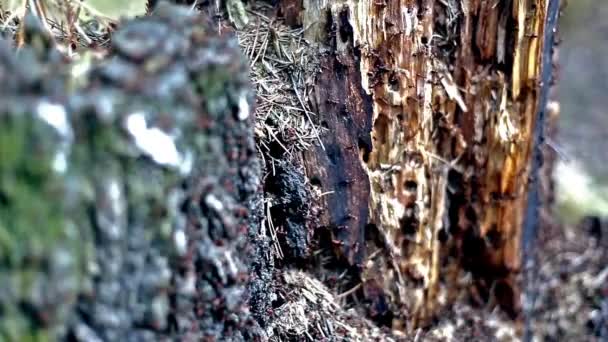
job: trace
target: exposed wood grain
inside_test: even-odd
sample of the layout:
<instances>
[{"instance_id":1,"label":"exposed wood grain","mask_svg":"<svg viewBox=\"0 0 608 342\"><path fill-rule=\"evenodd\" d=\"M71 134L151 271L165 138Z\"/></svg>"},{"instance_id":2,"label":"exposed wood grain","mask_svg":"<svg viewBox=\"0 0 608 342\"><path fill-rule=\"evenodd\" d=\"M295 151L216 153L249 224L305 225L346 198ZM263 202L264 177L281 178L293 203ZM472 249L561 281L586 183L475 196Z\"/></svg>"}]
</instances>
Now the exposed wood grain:
<instances>
[{"instance_id":1,"label":"exposed wood grain","mask_svg":"<svg viewBox=\"0 0 608 342\"><path fill-rule=\"evenodd\" d=\"M333 227L339 248L360 271L364 294L377 296L388 303L383 310L390 313L393 328L407 330L427 323L439 309L465 291L473 291L481 301L493 300L515 317L519 314L519 289L516 280L521 267L522 228L526 212L534 149L539 142L535 137L539 110L543 53L548 41L544 34L549 0L462 1L414 0L337 1L303 0L303 22L308 38L330 48L317 82L317 111L331 133L323 137L325 152L318 149L306 154L305 159L313 179L325 191L336 191L322 203L327 210L323 224ZM475 280L470 288L459 288L459 279L469 271ZM380 241L365 241L366 230L376 230ZM371 139L371 145L364 144L364 153L354 153L356 146Z\"/></svg>"}]
</instances>

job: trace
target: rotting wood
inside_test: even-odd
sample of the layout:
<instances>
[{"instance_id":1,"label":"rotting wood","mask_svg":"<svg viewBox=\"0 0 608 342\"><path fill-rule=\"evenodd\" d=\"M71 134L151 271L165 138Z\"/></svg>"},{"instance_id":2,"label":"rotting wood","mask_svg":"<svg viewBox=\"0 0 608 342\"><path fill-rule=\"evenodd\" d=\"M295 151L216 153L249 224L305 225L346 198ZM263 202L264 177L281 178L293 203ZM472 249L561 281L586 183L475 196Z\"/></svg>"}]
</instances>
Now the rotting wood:
<instances>
[{"instance_id":1,"label":"rotting wood","mask_svg":"<svg viewBox=\"0 0 608 342\"><path fill-rule=\"evenodd\" d=\"M334 237L333 242L335 249L352 265L362 266L365 240L365 227L370 219L368 210L370 189L366 174L361 164L360 149L367 150L372 148L369 134L372 119L366 115L371 111L371 98L358 87L361 81L356 59L349 57L340 60L331 56L325 56L321 62L321 66L312 100L317 113L331 113L336 115L325 115L320 123L329 134L325 134L323 140L324 146L317 146L304 152L304 164L312 186L332 192L320 199L320 207L325 208L320 218L320 224L332 228ZM339 69L339 73L331 72Z\"/></svg>"},{"instance_id":2,"label":"rotting wood","mask_svg":"<svg viewBox=\"0 0 608 342\"><path fill-rule=\"evenodd\" d=\"M505 250L502 227L481 233L479 211L505 200L526 205L521 196L489 195L489 203L478 197L488 193L484 187L488 179L500 185L505 174L496 170L503 160L494 161L495 174L487 176L488 155L504 145L537 146L532 141L518 140L519 112L509 111L520 98L511 99L515 45L520 49L528 43L515 43L515 35L508 30L516 22L511 13L511 2L460 2L453 0L358 3L296 0L281 2L279 8L287 23L298 25L305 17L303 30L312 39L327 45L319 50L323 68L318 78L313 101L319 118L317 123L326 127L321 146L316 150L304 152L309 179L318 190L321 207L326 209L319 222L332 230L334 249L360 273L362 282L343 288L331 288L339 301L363 295L370 314L376 322L404 331L423 324L447 303L466 290L470 290L483 302L494 293L509 292L517 270L504 267L504 252L497 262L503 274L485 274L497 271L495 265L482 259ZM288 300L273 315L271 303L274 294L273 269L254 262L250 270L255 279L250 284L251 305L260 324L280 325L286 309L312 308L315 313L301 319L315 317L318 298L306 298L310 304L299 307ZM459 288L463 269L475 275L476 287ZM284 277L284 284L291 290L307 277ZM392 18L404 8L399 26L392 22L377 23L378 18ZM276 247L289 247L288 254L304 249L298 242L294 249L287 240L278 242ZM254 241L256 253L268 252L269 243ZM486 134L499 127L504 128L489 143ZM508 310L514 304L512 299L499 301ZM505 158L515 152L500 150ZM280 184L288 196L293 191ZM302 99L294 84L298 102ZM309 332L295 326L303 335ZM296 13L300 5L305 13ZM289 209L280 214L290 215ZM291 297L300 295L295 290Z\"/></svg>"},{"instance_id":3,"label":"rotting wood","mask_svg":"<svg viewBox=\"0 0 608 342\"><path fill-rule=\"evenodd\" d=\"M359 267L364 297L375 296L371 312L388 320L393 328L405 330L428 323L436 312L468 290L481 302L493 300L514 317L520 313L518 277L521 266L522 225L526 214L528 188L533 155L540 100L542 64L546 41L545 28L550 0L472 1L399 0L351 1L304 0L302 18L308 39L329 46L317 83L316 110L330 133L322 136L326 151L312 150L304 154L309 176L322 192L335 191L332 195L324 197L322 205L327 210L320 223L332 228L336 248L354 267ZM464 271L473 273L474 284L468 288L457 288ZM377 229L378 241L365 240Z\"/></svg>"}]
</instances>

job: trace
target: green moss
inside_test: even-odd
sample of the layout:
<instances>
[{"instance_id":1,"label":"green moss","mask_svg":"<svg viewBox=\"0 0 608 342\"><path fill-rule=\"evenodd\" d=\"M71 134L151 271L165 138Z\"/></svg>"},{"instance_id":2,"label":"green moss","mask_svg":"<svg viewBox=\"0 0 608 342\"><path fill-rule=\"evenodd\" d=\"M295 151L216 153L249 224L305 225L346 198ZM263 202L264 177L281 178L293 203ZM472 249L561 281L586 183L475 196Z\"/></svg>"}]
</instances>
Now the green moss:
<instances>
[{"instance_id":1,"label":"green moss","mask_svg":"<svg viewBox=\"0 0 608 342\"><path fill-rule=\"evenodd\" d=\"M70 298L69 293L63 292L75 291L73 284L78 284L82 276L82 257L78 247L80 240L79 236L68 229L70 225L61 201L56 200L63 197L63 177L53 170L53 159L59 147L59 140L53 128L38 120L28 113L12 114L0 113L0 225L0 272L7 277L2 284L10 284L8 295L0 298L0 308L3 313L0 326L0 335L11 341L46 341L52 324L39 325L36 316L42 313L49 316L51 321L63 319L55 314L62 312L62 305L69 305L64 298L53 298L53 293L46 293L46 285L60 276L65 285L70 287L60 293ZM63 251L71 257L69 262L57 262L56 255L57 251ZM23 311L23 305L31 309Z\"/></svg>"},{"instance_id":2,"label":"green moss","mask_svg":"<svg viewBox=\"0 0 608 342\"><path fill-rule=\"evenodd\" d=\"M0 321L0 340L8 342L20 342L24 341L31 342L42 342L51 341L51 339L46 332L36 329L32 329L31 323L23 316L19 312L17 308L13 307L5 308L5 314Z\"/></svg>"},{"instance_id":3,"label":"green moss","mask_svg":"<svg viewBox=\"0 0 608 342\"><path fill-rule=\"evenodd\" d=\"M195 89L202 98L206 99L207 110L209 114L216 116L223 114L226 110L229 103L227 96L229 92L227 90L230 83L230 76L227 69L214 68L203 74L196 80Z\"/></svg>"},{"instance_id":4,"label":"green moss","mask_svg":"<svg viewBox=\"0 0 608 342\"><path fill-rule=\"evenodd\" d=\"M10 265L14 266L26 257L37 259L42 258L49 248L54 248L53 242L65 238L61 232L64 220L58 202L52 200L60 189L58 180L53 173L52 166L51 154L43 151L46 147L40 137L33 134L35 127L32 121L28 119L29 115L23 114L7 119L0 127L0 153L3 157L0 161L0 188L4 199L3 204L0 208L0 234L5 241L0 247L0 259L5 260Z\"/></svg>"}]
</instances>

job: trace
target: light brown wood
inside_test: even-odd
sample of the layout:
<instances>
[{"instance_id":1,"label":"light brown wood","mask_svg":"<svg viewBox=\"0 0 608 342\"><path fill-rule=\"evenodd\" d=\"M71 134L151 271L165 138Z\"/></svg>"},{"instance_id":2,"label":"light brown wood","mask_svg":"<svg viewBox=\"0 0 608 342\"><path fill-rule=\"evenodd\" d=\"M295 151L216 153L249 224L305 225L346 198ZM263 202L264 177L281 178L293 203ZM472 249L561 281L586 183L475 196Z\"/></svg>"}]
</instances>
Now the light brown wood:
<instances>
[{"instance_id":1,"label":"light brown wood","mask_svg":"<svg viewBox=\"0 0 608 342\"><path fill-rule=\"evenodd\" d=\"M322 139L324 146L304 152L304 163L313 184L332 194L322 199L321 207L326 209L319 223L332 229L337 251L352 265L359 268L365 296L389 312L394 328L407 330L427 323L438 310L469 290L482 302L492 300L515 317L519 312L519 290L516 282L521 266L521 244L541 88L540 78L548 0L483 1L384 0L342 1L303 0L301 18L308 39L319 43L325 51L313 101L321 124L328 128ZM462 279L466 273L472 274L473 281L463 285ZM375 242L365 237L375 234L380 238ZM301 6L290 0L290 8Z\"/></svg>"}]
</instances>

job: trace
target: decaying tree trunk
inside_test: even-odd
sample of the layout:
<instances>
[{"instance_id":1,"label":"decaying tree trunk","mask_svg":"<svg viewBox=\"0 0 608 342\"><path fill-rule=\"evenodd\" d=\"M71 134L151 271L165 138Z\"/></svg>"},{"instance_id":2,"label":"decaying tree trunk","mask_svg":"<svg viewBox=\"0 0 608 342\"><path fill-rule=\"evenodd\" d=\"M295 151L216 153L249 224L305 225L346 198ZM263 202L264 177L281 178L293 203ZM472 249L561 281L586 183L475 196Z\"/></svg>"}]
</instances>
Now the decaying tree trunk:
<instances>
[{"instance_id":1,"label":"decaying tree trunk","mask_svg":"<svg viewBox=\"0 0 608 342\"><path fill-rule=\"evenodd\" d=\"M327 129L321 136L322 144L303 153L303 164L311 184L324 194L316 205L320 208L319 225L329 229L334 250L360 279L357 295L368 303L369 313L376 321L404 331L427 324L439 311L465 292L480 303L494 301L515 318L521 311L519 277L522 268L523 246L532 247L538 204L536 173L541 162L540 147L543 141L543 116L551 75L553 36L559 1L542 0L398 1L380 0L358 1L284 0L278 5L286 22L304 27L306 39L319 44L320 68L311 98L319 125ZM472 274L472 281L463 280L465 273Z\"/></svg>"},{"instance_id":2,"label":"decaying tree trunk","mask_svg":"<svg viewBox=\"0 0 608 342\"><path fill-rule=\"evenodd\" d=\"M247 340L307 336L311 339L383 340L402 339L416 328L426 326L460 297L500 306L514 318L521 314L521 271L533 246L539 201L537 176L541 163L544 113L551 76L551 57L558 0L339 0L307 0L251 1L249 15L239 0L223 2L204 2L198 7L216 16L223 3L229 19L212 24L186 9L160 5L153 15L125 23L112 36L108 57L74 80L59 55L41 53L52 43L25 30L19 37L39 50L22 49L18 59L7 46L0 47L0 246L0 284L11 284L0 289L0 337L10 340L63 337L78 340L167 340L174 339ZM211 27L236 30L250 60L260 108L255 129L265 170L262 195L254 147L248 75L235 41L216 36ZM278 32L276 18L298 31ZM263 110L293 110L296 114L264 115Z\"/></svg>"}]
</instances>

